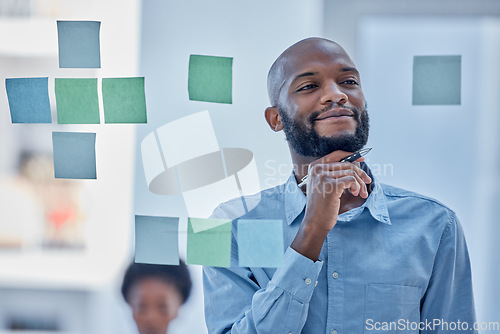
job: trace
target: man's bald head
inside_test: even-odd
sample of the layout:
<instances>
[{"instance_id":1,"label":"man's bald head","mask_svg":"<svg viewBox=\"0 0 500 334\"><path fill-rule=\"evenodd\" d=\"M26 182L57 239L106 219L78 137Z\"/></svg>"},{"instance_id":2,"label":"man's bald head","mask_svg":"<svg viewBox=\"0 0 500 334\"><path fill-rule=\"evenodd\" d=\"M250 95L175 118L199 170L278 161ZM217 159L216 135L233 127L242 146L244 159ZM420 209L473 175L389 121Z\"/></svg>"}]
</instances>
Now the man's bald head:
<instances>
[{"instance_id":1,"label":"man's bald head","mask_svg":"<svg viewBox=\"0 0 500 334\"><path fill-rule=\"evenodd\" d=\"M312 50L319 50L325 52L341 52L346 53L340 45L330 40L316 37L310 37L302 40L294 44L285 50L275 61L272 65L268 73L267 85L270 102L272 106L277 107L279 103L280 92L287 78L288 73L295 65L294 60Z\"/></svg>"}]
</instances>

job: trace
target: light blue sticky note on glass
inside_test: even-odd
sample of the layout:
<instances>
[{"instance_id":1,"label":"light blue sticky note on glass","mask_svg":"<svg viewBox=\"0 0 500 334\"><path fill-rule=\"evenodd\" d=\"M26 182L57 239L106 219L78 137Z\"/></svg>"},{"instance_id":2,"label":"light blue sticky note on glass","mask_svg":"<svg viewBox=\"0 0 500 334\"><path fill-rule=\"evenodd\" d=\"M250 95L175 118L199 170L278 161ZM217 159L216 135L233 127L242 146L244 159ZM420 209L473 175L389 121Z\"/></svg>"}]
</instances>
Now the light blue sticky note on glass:
<instances>
[{"instance_id":1,"label":"light blue sticky note on glass","mask_svg":"<svg viewBox=\"0 0 500 334\"><path fill-rule=\"evenodd\" d=\"M101 23L97 21L57 21L59 52L59 68L101 68L100 55L100 45L99 32Z\"/></svg>"},{"instance_id":2,"label":"light blue sticky note on glass","mask_svg":"<svg viewBox=\"0 0 500 334\"><path fill-rule=\"evenodd\" d=\"M135 218L135 263L157 264L168 265L179 265L178 239L178 230L179 218L173 217L163 217L143 216L137 215Z\"/></svg>"},{"instance_id":3,"label":"light blue sticky note on glass","mask_svg":"<svg viewBox=\"0 0 500 334\"><path fill-rule=\"evenodd\" d=\"M43 77L41 78L10 78L5 80L6 89L7 93L11 116L12 123L52 123L48 89L48 77Z\"/></svg>"},{"instance_id":4,"label":"light blue sticky note on glass","mask_svg":"<svg viewBox=\"0 0 500 334\"><path fill-rule=\"evenodd\" d=\"M95 145L96 133L66 132L52 132L55 178L80 179L96 179L96 168Z\"/></svg>"},{"instance_id":5,"label":"light blue sticky note on glass","mask_svg":"<svg viewBox=\"0 0 500 334\"><path fill-rule=\"evenodd\" d=\"M450 55L448 56L414 56L413 71L413 92L412 105L461 105L461 55Z\"/></svg>"},{"instance_id":6,"label":"light blue sticky note on glass","mask_svg":"<svg viewBox=\"0 0 500 334\"><path fill-rule=\"evenodd\" d=\"M283 231L283 222L280 220L246 220L242 219L237 221L237 233L239 265L243 267L256 267L273 268L282 266L284 252Z\"/></svg>"}]
</instances>

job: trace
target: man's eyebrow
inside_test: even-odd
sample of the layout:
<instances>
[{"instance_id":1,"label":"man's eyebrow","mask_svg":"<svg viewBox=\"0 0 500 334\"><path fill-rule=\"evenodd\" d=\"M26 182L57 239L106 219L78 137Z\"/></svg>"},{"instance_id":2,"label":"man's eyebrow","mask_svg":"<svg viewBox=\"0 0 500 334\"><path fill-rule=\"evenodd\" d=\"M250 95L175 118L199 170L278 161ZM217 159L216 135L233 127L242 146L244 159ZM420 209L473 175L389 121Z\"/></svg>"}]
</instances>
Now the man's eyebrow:
<instances>
[{"instance_id":1,"label":"man's eyebrow","mask_svg":"<svg viewBox=\"0 0 500 334\"><path fill-rule=\"evenodd\" d=\"M354 67L344 67L343 69L342 67L340 71L343 72L353 72L357 74L359 74L359 71Z\"/></svg>"},{"instance_id":2,"label":"man's eyebrow","mask_svg":"<svg viewBox=\"0 0 500 334\"><path fill-rule=\"evenodd\" d=\"M318 72L305 72L300 74L299 74L296 76L294 78L292 82L293 82L300 78L308 76L313 76L318 74Z\"/></svg>"}]
</instances>

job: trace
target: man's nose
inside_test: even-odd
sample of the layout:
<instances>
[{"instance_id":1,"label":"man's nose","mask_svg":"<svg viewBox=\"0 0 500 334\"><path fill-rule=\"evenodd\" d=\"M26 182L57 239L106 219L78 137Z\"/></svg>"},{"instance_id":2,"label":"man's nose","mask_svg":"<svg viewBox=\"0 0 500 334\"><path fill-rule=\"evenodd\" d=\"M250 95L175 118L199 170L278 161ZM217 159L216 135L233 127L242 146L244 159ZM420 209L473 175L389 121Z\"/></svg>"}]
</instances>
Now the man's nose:
<instances>
[{"instance_id":1,"label":"man's nose","mask_svg":"<svg viewBox=\"0 0 500 334\"><path fill-rule=\"evenodd\" d=\"M347 103L348 99L348 96L342 91L340 86L335 82L332 82L332 83L325 85L322 92L321 101L322 104L335 103L343 104Z\"/></svg>"}]
</instances>

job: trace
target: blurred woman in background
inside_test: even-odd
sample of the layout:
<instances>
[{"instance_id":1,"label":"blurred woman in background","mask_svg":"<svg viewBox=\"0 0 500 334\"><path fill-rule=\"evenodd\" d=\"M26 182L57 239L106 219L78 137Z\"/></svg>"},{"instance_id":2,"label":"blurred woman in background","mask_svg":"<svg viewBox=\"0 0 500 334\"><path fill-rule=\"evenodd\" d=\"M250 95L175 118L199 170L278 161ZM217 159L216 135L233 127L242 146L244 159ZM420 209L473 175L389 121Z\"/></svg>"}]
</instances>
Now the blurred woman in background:
<instances>
[{"instance_id":1,"label":"blurred woman in background","mask_svg":"<svg viewBox=\"0 0 500 334\"><path fill-rule=\"evenodd\" d=\"M187 266L181 260L178 266L133 263L129 266L125 274L121 290L123 297L130 306L132 310L134 319L140 334L166 334L171 321L177 317L178 311L181 305L185 303L190 293L192 284Z\"/></svg>"}]
</instances>

